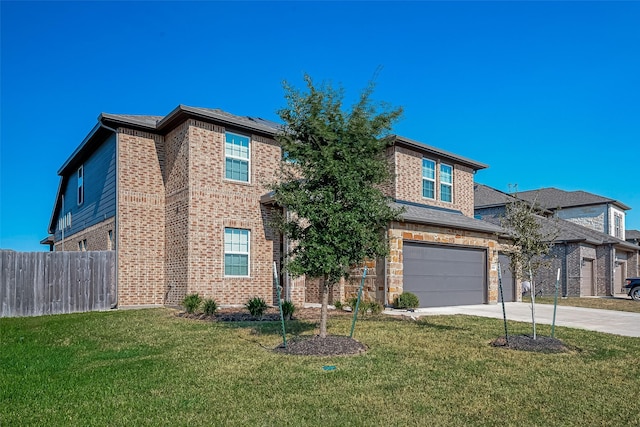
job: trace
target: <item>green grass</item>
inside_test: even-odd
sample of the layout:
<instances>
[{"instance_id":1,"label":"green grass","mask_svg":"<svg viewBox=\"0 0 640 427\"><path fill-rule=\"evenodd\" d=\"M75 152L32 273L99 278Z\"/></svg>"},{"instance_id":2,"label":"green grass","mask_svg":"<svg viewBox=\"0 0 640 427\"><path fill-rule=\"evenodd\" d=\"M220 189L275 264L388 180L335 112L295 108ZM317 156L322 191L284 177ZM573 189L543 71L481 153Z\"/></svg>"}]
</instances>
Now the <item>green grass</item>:
<instances>
[{"instance_id":1,"label":"green grass","mask_svg":"<svg viewBox=\"0 0 640 427\"><path fill-rule=\"evenodd\" d=\"M639 339L557 327L555 335L579 350L569 354L535 354L490 347L489 342L501 334L503 325L499 320L461 316L429 317L416 323L380 316L358 322L355 337L370 348L365 355L345 357L304 357L275 354L268 349L280 344L279 322L224 324L193 321L175 317L169 309L93 313L0 320L0 426L84 426L303 425L385 425L608 426L640 425L640 402L632 392L640 389ZM330 333L349 334L349 317L330 318ZM315 334L315 324L291 321L289 330L298 334ZM529 324L510 323L513 334L529 333ZM549 335L550 329L544 325L538 325L540 335ZM336 365L336 371L324 372L323 365Z\"/></svg>"},{"instance_id":2,"label":"green grass","mask_svg":"<svg viewBox=\"0 0 640 427\"><path fill-rule=\"evenodd\" d=\"M640 302L629 299L602 297L571 297L569 298L558 298L558 305L581 307L622 311L640 313ZM536 303L547 304L554 304L554 297L536 297ZM530 303L531 298L527 296L522 298L523 302Z\"/></svg>"}]
</instances>

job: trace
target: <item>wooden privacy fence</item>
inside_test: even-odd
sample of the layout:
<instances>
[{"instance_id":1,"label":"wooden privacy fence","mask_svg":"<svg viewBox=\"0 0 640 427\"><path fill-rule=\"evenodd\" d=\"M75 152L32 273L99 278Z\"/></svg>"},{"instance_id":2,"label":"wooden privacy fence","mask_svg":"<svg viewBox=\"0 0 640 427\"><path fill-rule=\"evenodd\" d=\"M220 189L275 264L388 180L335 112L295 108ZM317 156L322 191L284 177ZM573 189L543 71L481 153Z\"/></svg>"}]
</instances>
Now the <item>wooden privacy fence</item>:
<instances>
[{"instance_id":1,"label":"wooden privacy fence","mask_svg":"<svg viewBox=\"0 0 640 427\"><path fill-rule=\"evenodd\" d=\"M116 260L115 251L63 252L26 252L0 251L0 317L34 316L110 309L116 302Z\"/></svg>"}]
</instances>

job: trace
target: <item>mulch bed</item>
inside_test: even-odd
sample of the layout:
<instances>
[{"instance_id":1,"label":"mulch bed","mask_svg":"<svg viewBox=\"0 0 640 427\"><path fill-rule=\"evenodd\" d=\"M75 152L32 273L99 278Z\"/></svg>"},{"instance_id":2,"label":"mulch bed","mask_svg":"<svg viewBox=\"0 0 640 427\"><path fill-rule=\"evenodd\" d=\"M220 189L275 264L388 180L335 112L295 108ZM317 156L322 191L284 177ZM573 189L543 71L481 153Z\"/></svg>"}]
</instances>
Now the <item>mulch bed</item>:
<instances>
[{"instance_id":1,"label":"mulch bed","mask_svg":"<svg viewBox=\"0 0 640 427\"><path fill-rule=\"evenodd\" d=\"M354 339L346 336L328 335L325 339L318 336L307 338L300 337L288 342L286 349L282 344L274 349L275 352L296 355L322 356L352 355L365 353L367 349L365 345Z\"/></svg>"},{"instance_id":2,"label":"mulch bed","mask_svg":"<svg viewBox=\"0 0 640 427\"><path fill-rule=\"evenodd\" d=\"M517 335L513 336L509 336L508 345L505 337L500 337L490 343L495 347L501 347L514 350L545 353L567 353L572 352L572 349L570 348L559 339L550 337L538 336L534 341L533 337L526 335Z\"/></svg>"}]
</instances>

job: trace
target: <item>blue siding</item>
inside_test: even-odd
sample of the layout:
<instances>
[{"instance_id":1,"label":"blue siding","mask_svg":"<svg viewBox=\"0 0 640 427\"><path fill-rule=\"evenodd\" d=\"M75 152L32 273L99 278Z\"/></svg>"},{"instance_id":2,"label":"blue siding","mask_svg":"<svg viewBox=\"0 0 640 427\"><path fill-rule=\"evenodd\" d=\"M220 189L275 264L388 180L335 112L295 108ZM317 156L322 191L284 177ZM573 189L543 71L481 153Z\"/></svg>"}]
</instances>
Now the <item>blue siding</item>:
<instances>
[{"instance_id":1,"label":"blue siding","mask_svg":"<svg viewBox=\"0 0 640 427\"><path fill-rule=\"evenodd\" d=\"M77 205L77 190L78 180L76 168L67 179L65 188L61 191L64 195L64 209L61 208L56 222L55 241L61 240L61 231L58 226L58 220L71 211L72 227L65 229L65 236L69 236L98 223L115 216L116 206L115 192L116 175L116 136L112 133L83 164L84 182L84 201L82 205Z\"/></svg>"}]
</instances>

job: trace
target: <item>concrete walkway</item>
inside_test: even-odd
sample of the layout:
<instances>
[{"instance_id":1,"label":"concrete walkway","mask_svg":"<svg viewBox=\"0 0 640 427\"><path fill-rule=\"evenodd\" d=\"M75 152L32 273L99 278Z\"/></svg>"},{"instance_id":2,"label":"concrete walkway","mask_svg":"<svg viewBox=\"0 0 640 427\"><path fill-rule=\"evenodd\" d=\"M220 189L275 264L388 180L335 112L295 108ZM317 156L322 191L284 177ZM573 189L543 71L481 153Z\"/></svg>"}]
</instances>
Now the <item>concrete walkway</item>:
<instances>
[{"instance_id":1,"label":"concrete walkway","mask_svg":"<svg viewBox=\"0 0 640 427\"><path fill-rule=\"evenodd\" d=\"M576 328L632 337L640 337L640 313L634 313L617 311L564 306L557 306L556 325L566 327ZM414 312L408 312L404 310L387 310L383 313L390 315L419 317L429 315L449 315L460 314L501 319L503 316L501 304L484 304L482 305L474 305L426 308L418 309ZM510 302L504 305L508 320L531 323L531 307L529 303ZM551 324L553 319L553 305L545 304L536 304L536 322L542 324Z\"/></svg>"}]
</instances>

